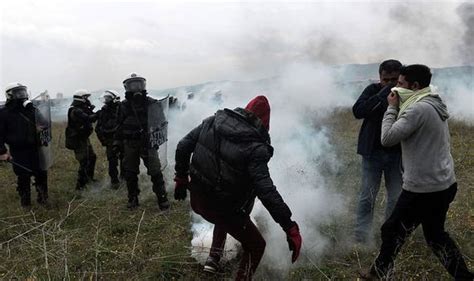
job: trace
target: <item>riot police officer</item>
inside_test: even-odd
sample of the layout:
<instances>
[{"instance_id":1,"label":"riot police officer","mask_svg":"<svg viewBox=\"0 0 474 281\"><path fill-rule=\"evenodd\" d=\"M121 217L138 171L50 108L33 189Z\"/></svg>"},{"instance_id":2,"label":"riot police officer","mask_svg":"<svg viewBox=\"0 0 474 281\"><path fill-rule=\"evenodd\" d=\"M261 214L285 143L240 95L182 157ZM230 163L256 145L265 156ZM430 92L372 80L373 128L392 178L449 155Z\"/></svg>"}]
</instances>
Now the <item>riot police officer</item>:
<instances>
[{"instance_id":1,"label":"riot police officer","mask_svg":"<svg viewBox=\"0 0 474 281\"><path fill-rule=\"evenodd\" d=\"M103 107L97 112L98 119L95 129L97 136L102 145L106 147L106 154L109 164L108 171L111 181L111 188L116 189L120 186L119 173L117 167L120 163L120 170L121 168L120 177L124 176L122 161L123 157L123 150L121 147L119 151L114 150L113 147L114 135L117 129L117 125L118 112L120 101L120 96L115 90L106 90L102 96L102 100L104 103Z\"/></svg>"},{"instance_id":2,"label":"riot police officer","mask_svg":"<svg viewBox=\"0 0 474 281\"><path fill-rule=\"evenodd\" d=\"M47 168L40 166L40 158L39 127L41 117L38 113L38 110L28 98L27 87L24 85L16 82L8 85L5 90L7 99L4 107L0 109L0 160L5 161L9 161L13 166L13 170L17 177L17 191L20 197L21 206L26 207L31 207L31 191L30 184L31 176L34 176L37 195L37 202L43 205L47 204L48 196ZM44 121L45 126L48 126L48 122Z\"/></svg>"},{"instance_id":3,"label":"riot police officer","mask_svg":"<svg viewBox=\"0 0 474 281\"><path fill-rule=\"evenodd\" d=\"M79 163L78 177L76 187L77 190L81 190L85 188L86 184L94 181L94 174L96 159L96 155L94 152L90 142L89 137L93 131L93 124L97 119L97 115L93 111L94 107L89 100L90 92L86 90L77 90L73 97L73 101L68 111L68 124L66 130L66 147L74 151L76 159Z\"/></svg>"},{"instance_id":4,"label":"riot police officer","mask_svg":"<svg viewBox=\"0 0 474 281\"><path fill-rule=\"evenodd\" d=\"M118 128L115 136L114 147L117 151L123 144L124 154L123 164L128 192L128 202L127 207L133 209L139 206L138 196L140 191L138 184L139 167L141 158L147 168L147 174L151 176L151 180L153 184L153 190L157 197L158 205L161 210L166 210L170 206L165 188L165 184L161 168L161 163L158 155L158 151L150 146L150 136L148 133L149 117L147 108L157 100L147 96L146 85L146 79L132 72L123 82L124 87L126 91L125 95L125 99L120 105L119 111Z\"/></svg>"}]
</instances>

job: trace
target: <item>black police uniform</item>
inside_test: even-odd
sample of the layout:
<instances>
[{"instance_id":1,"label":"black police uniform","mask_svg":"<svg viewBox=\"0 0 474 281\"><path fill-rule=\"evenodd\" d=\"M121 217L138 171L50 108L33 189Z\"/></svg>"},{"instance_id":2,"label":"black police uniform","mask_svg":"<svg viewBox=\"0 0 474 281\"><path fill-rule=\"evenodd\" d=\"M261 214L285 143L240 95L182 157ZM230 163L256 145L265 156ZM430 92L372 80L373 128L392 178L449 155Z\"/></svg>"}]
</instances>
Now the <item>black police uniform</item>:
<instances>
[{"instance_id":1,"label":"black police uniform","mask_svg":"<svg viewBox=\"0 0 474 281\"><path fill-rule=\"evenodd\" d=\"M93 107L90 103L77 100L74 100L71 105L68 111L68 126L66 129L66 147L70 149L74 150L76 160L79 162L78 178L77 181L76 189L80 189L84 188L86 184L94 180L94 174L96 159L96 155L94 152L91 144L89 138L93 130L93 124L96 120L97 116L93 111Z\"/></svg>"},{"instance_id":2,"label":"black police uniform","mask_svg":"<svg viewBox=\"0 0 474 281\"><path fill-rule=\"evenodd\" d=\"M31 102L25 107L23 105L24 99L8 101L4 107L0 109L0 154L5 154L7 151L5 144L7 144L14 163L12 166L13 170L17 177L17 190L21 200L21 205L26 207L31 205L31 195L30 182L31 176L34 176L37 193L37 202L41 204L46 204L48 197L47 171L40 168L39 159L39 136L36 129L36 115L35 113L36 109Z\"/></svg>"},{"instance_id":3,"label":"black police uniform","mask_svg":"<svg viewBox=\"0 0 474 281\"><path fill-rule=\"evenodd\" d=\"M138 178L140 162L140 157L147 168L147 174L151 176L151 180L153 184L153 191L157 196L160 209L167 209L169 205L165 188L165 184L161 170L161 164L157 151L149 147L149 138L147 134L148 117L147 110L149 104L155 101L152 97L147 97L147 92L144 90L141 95L134 95L128 92L125 95L126 99L120 103L118 127L115 137L115 146L123 145L124 151L124 155L123 164L128 191L129 208L133 208L138 206L138 196L140 192L138 185Z\"/></svg>"}]
</instances>

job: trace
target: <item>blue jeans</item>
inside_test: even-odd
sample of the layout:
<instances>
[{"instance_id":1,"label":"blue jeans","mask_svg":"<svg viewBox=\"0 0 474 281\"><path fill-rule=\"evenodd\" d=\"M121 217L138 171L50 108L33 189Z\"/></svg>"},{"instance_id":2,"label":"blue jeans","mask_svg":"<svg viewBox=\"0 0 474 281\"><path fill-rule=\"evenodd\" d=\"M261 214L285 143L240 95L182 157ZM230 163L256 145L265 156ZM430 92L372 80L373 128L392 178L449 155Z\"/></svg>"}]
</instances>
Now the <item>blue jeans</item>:
<instances>
[{"instance_id":1,"label":"blue jeans","mask_svg":"<svg viewBox=\"0 0 474 281\"><path fill-rule=\"evenodd\" d=\"M380 186L382 175L383 173L385 181L387 198L386 197L385 219L389 218L393 210L401 191L402 181L402 176L400 166L401 157L400 153L389 153L382 150L375 150L371 156L363 156L362 163L362 184L358 204L355 232L355 236L356 240L363 242L367 241L372 231L372 226L374 211L374 207L376 199Z\"/></svg>"}]
</instances>

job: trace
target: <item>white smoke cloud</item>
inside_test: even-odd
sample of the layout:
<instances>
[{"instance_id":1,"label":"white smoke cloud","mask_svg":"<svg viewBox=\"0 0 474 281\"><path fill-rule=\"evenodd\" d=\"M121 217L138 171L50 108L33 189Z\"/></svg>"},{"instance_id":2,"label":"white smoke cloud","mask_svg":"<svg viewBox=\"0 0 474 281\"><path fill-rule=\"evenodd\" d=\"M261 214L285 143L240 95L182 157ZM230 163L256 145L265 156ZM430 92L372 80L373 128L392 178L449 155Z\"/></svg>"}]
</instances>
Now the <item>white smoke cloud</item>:
<instances>
[{"instance_id":1,"label":"white smoke cloud","mask_svg":"<svg viewBox=\"0 0 474 281\"><path fill-rule=\"evenodd\" d=\"M167 184L172 184L174 151L177 143L186 133L219 108L243 106L255 95L268 95L272 109L270 131L275 154L269 164L271 175L280 193L293 211L293 219L299 223L304 241L303 255L315 258L325 253L329 237L320 231L323 225L333 222L346 212L344 195L334 191L322 174L323 169L337 170L339 166L325 126L313 126L336 107L353 105L353 98L335 85L346 77L336 78L325 64L339 64L379 62L389 57L399 59L405 64L423 63L432 67L471 63L472 55L471 8L458 10L459 3L443 2L376 2L268 3L196 4L162 5L155 3L93 2L91 6L75 2L71 5L62 2L20 3L5 0L2 9L0 84L18 80L38 90L62 91L67 95L77 88L97 89L121 84L124 75L134 70L144 75L150 88L161 88L219 79L242 80L275 77L259 85L233 82L210 84L195 92L195 99L186 100L186 90L178 92L177 97L186 103L186 110L171 112L168 148L170 165L165 172ZM291 266L285 235L261 204L256 204L253 215L268 244L262 265L284 274ZM472 108L473 89L460 87L454 95L445 97L452 115L474 120ZM192 227L196 258L203 262L210 244L211 226L195 216ZM212 101L213 94L220 89L225 95L221 105ZM236 243L230 240L228 245L230 253L235 253ZM140 181L150 186L149 177L145 176Z\"/></svg>"},{"instance_id":2,"label":"white smoke cloud","mask_svg":"<svg viewBox=\"0 0 474 281\"><path fill-rule=\"evenodd\" d=\"M442 97L445 101L448 107L449 112L452 117L458 120L464 121L472 125L474 124L474 89L470 89L461 85L453 88L453 93L447 95L442 92L440 93Z\"/></svg>"},{"instance_id":3,"label":"white smoke cloud","mask_svg":"<svg viewBox=\"0 0 474 281\"><path fill-rule=\"evenodd\" d=\"M341 94L337 87L330 68L322 65L318 66L303 64L295 64L287 67L279 77L256 86L234 83L211 84L196 92L194 100L186 100L185 111L176 111L170 115L169 145L172 149L168 158L174 158L174 150L178 141L190 130L200 124L201 120L213 114L219 108L219 104L211 102L215 92L221 90L223 94L223 107L233 108L238 106L244 107L250 99L259 94L265 94L269 99L271 107L270 133L275 151L274 156L269 164L270 172L276 186L293 213L292 219L298 222L304 241L303 255L315 258L323 254L329 238L319 229L345 213L344 200L343 195L329 189L327 181L321 173L322 169L335 170L339 168L334 149L324 126L314 126L337 106L349 105L352 101L348 95ZM261 203L257 203L252 215L267 242L267 246L262 264L274 272L286 273L291 265L289 251L285 233L272 219ZM193 224L191 228L193 232L193 255L198 261L205 262L212 239L212 226L197 216L193 216ZM234 239L228 239L227 259L234 258L238 244ZM181 91L177 97L185 100L188 93Z\"/></svg>"},{"instance_id":4,"label":"white smoke cloud","mask_svg":"<svg viewBox=\"0 0 474 281\"><path fill-rule=\"evenodd\" d=\"M149 87L163 88L215 80L249 80L272 76L294 62L323 62L329 64L363 63L378 62L388 57L398 58L405 63L423 63L433 67L448 66L472 63L472 5L455 2L395 1L381 3L372 1L342 2L319 1L306 3L254 2L161 3L150 1L127 2L123 1L66 1L45 0L40 3L36 1L3 1L0 15L1 61L0 85L19 80L28 85L34 92L49 89L51 93L62 92L69 96L77 88L92 89L120 85L124 75L134 70L150 78Z\"/></svg>"}]
</instances>

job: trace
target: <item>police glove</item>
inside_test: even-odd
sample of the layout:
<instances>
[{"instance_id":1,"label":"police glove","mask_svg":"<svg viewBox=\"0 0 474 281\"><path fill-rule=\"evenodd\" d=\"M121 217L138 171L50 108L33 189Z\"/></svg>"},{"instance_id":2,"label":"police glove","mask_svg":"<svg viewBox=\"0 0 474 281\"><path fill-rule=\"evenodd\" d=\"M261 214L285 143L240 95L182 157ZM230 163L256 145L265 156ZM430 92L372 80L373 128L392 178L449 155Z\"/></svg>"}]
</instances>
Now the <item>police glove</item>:
<instances>
[{"instance_id":1,"label":"police glove","mask_svg":"<svg viewBox=\"0 0 474 281\"><path fill-rule=\"evenodd\" d=\"M8 161L12 159L12 158L8 151L5 153L0 155L0 161Z\"/></svg>"},{"instance_id":2,"label":"police glove","mask_svg":"<svg viewBox=\"0 0 474 281\"><path fill-rule=\"evenodd\" d=\"M98 118L98 114L94 113L90 115L89 116L89 120L92 122L96 122Z\"/></svg>"},{"instance_id":3,"label":"police glove","mask_svg":"<svg viewBox=\"0 0 474 281\"><path fill-rule=\"evenodd\" d=\"M287 241L289 246L289 250L293 252L292 255L292 263L294 263L297 259L300 253L300 251L302 243L302 238L299 231L299 228L296 222L293 222L293 226L286 230L287 237Z\"/></svg>"},{"instance_id":4,"label":"police glove","mask_svg":"<svg viewBox=\"0 0 474 281\"><path fill-rule=\"evenodd\" d=\"M114 141L112 145L112 151L114 154L118 154L122 152L123 144L119 141Z\"/></svg>"},{"instance_id":5,"label":"police glove","mask_svg":"<svg viewBox=\"0 0 474 281\"><path fill-rule=\"evenodd\" d=\"M189 181L187 176L182 178L177 176L174 178L175 184L175 189L174 196L175 200L185 200L185 199L187 195L187 190L189 186Z\"/></svg>"}]
</instances>

